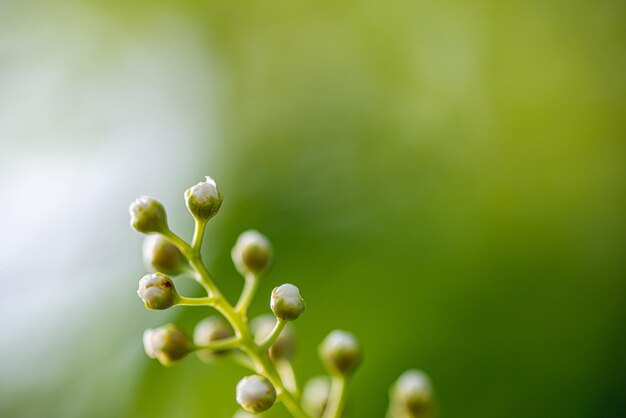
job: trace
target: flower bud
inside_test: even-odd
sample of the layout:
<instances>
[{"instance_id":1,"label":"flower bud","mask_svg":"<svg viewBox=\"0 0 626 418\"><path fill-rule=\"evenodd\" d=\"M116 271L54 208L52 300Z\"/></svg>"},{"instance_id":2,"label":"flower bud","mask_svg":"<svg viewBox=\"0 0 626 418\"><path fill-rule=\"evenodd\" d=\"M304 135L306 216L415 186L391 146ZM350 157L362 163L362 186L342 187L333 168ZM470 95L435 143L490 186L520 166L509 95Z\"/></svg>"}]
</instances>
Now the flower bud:
<instances>
[{"instance_id":1,"label":"flower bud","mask_svg":"<svg viewBox=\"0 0 626 418\"><path fill-rule=\"evenodd\" d=\"M269 349L270 357L275 361L279 359L288 359L293 356L295 349L295 337L293 332L293 328L291 324L287 324L287 325ZM255 337L255 341L259 343L265 339L272 331L275 325L276 320L273 316L268 314L254 318L250 323L250 327Z\"/></svg>"},{"instance_id":2,"label":"flower bud","mask_svg":"<svg viewBox=\"0 0 626 418\"><path fill-rule=\"evenodd\" d=\"M149 357L158 359L163 365L168 366L175 361L183 358L193 350L191 342L185 334L176 326L172 324L168 324L155 329L148 329L144 332L143 337L144 348L146 353Z\"/></svg>"},{"instance_id":3,"label":"flower bud","mask_svg":"<svg viewBox=\"0 0 626 418\"><path fill-rule=\"evenodd\" d=\"M167 275L160 273L153 273L151 274L147 274L140 279L139 283L139 287L137 291L138 296L143 300L147 309L163 310L172 306L178 301L178 296L173 282Z\"/></svg>"},{"instance_id":4,"label":"flower bud","mask_svg":"<svg viewBox=\"0 0 626 418\"><path fill-rule=\"evenodd\" d=\"M356 338L352 333L339 330L334 330L328 335L320 345L319 352L321 359L327 368L331 373L349 374L359 365L361 358L360 352Z\"/></svg>"},{"instance_id":5,"label":"flower bud","mask_svg":"<svg viewBox=\"0 0 626 418\"><path fill-rule=\"evenodd\" d=\"M144 262L147 267L152 267L157 271L172 275L178 275L184 271L187 261L178 248L159 235L148 235L144 241L142 250Z\"/></svg>"},{"instance_id":6,"label":"flower bud","mask_svg":"<svg viewBox=\"0 0 626 418\"><path fill-rule=\"evenodd\" d=\"M231 254L235 267L242 275L253 274L259 274L266 270L271 264L273 256L273 250L270 242L267 237L254 230L249 230L242 233L238 238L235 245L232 250Z\"/></svg>"},{"instance_id":7,"label":"flower bud","mask_svg":"<svg viewBox=\"0 0 626 418\"><path fill-rule=\"evenodd\" d=\"M273 406L276 400L276 392L274 387L268 379L259 375L251 375L240 380L236 388L236 399L239 405L245 410L255 414L266 410Z\"/></svg>"},{"instance_id":8,"label":"flower bud","mask_svg":"<svg viewBox=\"0 0 626 418\"><path fill-rule=\"evenodd\" d=\"M196 325L193 337L194 344L198 346L207 346L218 341L234 336L234 333L231 327L222 319L216 316L211 316L201 321ZM214 351L210 350L200 350L197 354L201 360L211 363L215 358L217 356L224 353L229 350Z\"/></svg>"},{"instance_id":9,"label":"flower bud","mask_svg":"<svg viewBox=\"0 0 626 418\"><path fill-rule=\"evenodd\" d=\"M191 214L198 220L205 221L213 217L219 210L223 200L222 194L220 193L214 180L210 177L206 175L206 180L195 185L185 191L184 195L187 207Z\"/></svg>"},{"instance_id":10,"label":"flower bud","mask_svg":"<svg viewBox=\"0 0 626 418\"><path fill-rule=\"evenodd\" d=\"M167 219L165 210L162 204L153 198L142 196L130 204L129 210L131 218L130 225L138 231L144 233L163 233L168 230Z\"/></svg>"},{"instance_id":11,"label":"flower bud","mask_svg":"<svg viewBox=\"0 0 626 418\"><path fill-rule=\"evenodd\" d=\"M430 380L426 374L418 370L408 370L402 374L391 388L390 395L392 407L401 415L405 415L411 417L423 417L428 416L432 406L432 386Z\"/></svg>"},{"instance_id":12,"label":"flower bud","mask_svg":"<svg viewBox=\"0 0 626 418\"><path fill-rule=\"evenodd\" d=\"M291 284L284 284L273 289L271 297L270 307L276 317L282 320L290 321L298 318L305 311L305 304L297 287Z\"/></svg>"},{"instance_id":13,"label":"flower bud","mask_svg":"<svg viewBox=\"0 0 626 418\"><path fill-rule=\"evenodd\" d=\"M305 412L313 418L319 418L322 416L328 401L330 390L330 379L326 376L318 376L309 380L305 386L302 395L302 405Z\"/></svg>"}]
</instances>

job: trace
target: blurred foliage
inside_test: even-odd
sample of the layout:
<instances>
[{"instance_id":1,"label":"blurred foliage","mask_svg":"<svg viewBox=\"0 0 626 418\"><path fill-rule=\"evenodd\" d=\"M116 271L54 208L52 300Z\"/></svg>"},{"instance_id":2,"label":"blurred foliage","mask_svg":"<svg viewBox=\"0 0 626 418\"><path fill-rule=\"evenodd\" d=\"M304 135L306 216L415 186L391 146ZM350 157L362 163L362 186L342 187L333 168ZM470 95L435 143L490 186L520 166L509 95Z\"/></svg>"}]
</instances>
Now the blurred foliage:
<instances>
[{"instance_id":1,"label":"blurred foliage","mask_svg":"<svg viewBox=\"0 0 626 418\"><path fill-rule=\"evenodd\" d=\"M276 249L276 266L263 284L252 312L266 313L270 289L286 280L299 286L307 302L307 312L297 322L300 349L295 368L303 379L323 372L316 355L317 344L334 327L351 330L360 337L366 358L351 387L351 417L383 417L390 385L405 368L421 368L433 377L442 417L520 418L535 417L617 417L625 415L626 222L625 147L626 5L622 1L427 2L401 1L231 2L105 2L79 7L105 23L112 33L94 44L103 48L99 60L130 38L147 36L174 19L191 32L212 66L214 109L201 109L188 122L196 128L195 146L179 150L194 160L184 175L189 186L208 173L217 179L226 201L207 231L206 257L226 294L234 300L243 284L230 263L229 250L241 230L254 227L271 237ZM113 384L100 387L109 405L91 399L74 416L111 416L107 408L132 417L228 417L235 411L234 386L244 371L233 365L206 366L193 357L167 370L140 355L140 328L136 329L133 396L118 395ZM209 311L187 308L158 316L159 320L173 318L189 330ZM89 28L80 25L81 14L68 9L54 16L60 26L76 24L88 37ZM37 416L37 406L12 405L5 416ZM180 207L171 221L175 226L190 223ZM132 310L150 325L154 313ZM123 272L133 284L141 270ZM213 153L205 160L196 153Z\"/></svg>"}]
</instances>

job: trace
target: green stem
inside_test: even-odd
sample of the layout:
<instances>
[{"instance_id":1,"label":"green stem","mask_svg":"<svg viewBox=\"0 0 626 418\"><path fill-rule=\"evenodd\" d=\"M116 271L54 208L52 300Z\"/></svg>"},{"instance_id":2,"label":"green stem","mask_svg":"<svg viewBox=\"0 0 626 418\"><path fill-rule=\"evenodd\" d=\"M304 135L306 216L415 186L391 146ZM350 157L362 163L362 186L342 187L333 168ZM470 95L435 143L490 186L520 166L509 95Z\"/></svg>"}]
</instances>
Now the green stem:
<instances>
[{"instance_id":1,"label":"green stem","mask_svg":"<svg viewBox=\"0 0 626 418\"><path fill-rule=\"evenodd\" d=\"M195 227L191 245L192 249L195 254L199 254L202 244L205 229L207 221L205 220L201 220L195 219Z\"/></svg>"},{"instance_id":2,"label":"green stem","mask_svg":"<svg viewBox=\"0 0 626 418\"><path fill-rule=\"evenodd\" d=\"M254 337L250 331L246 321L243 315L236 312L229 303L222 299L215 306L224 316L230 323L240 340L240 349L245 352L256 366L256 372L265 376L272 384L275 388L279 398L294 417L299 418L310 418L302 409L300 405L286 388L274 365L270 359L267 350L262 348L254 342Z\"/></svg>"},{"instance_id":3,"label":"green stem","mask_svg":"<svg viewBox=\"0 0 626 418\"><path fill-rule=\"evenodd\" d=\"M230 303L224 298L220 296L214 306L227 320L235 331L239 342L239 348L247 354L256 366L257 370L256 372L265 376L273 385L277 391L279 398L294 417L299 418L309 418L290 392L286 389L283 382L274 365L270 359L267 350L264 350L254 342L254 338L249 328L244 315L236 312Z\"/></svg>"},{"instance_id":4,"label":"green stem","mask_svg":"<svg viewBox=\"0 0 626 418\"><path fill-rule=\"evenodd\" d=\"M264 351L268 349L276 340L280 335L286 325L286 321L278 319L274 327L270 333L259 345L259 348Z\"/></svg>"},{"instance_id":5,"label":"green stem","mask_svg":"<svg viewBox=\"0 0 626 418\"><path fill-rule=\"evenodd\" d=\"M240 351L233 351L228 352L228 357L234 361L234 362L242 367L251 371L255 373L259 373L255 364L251 360L248 355Z\"/></svg>"},{"instance_id":6,"label":"green stem","mask_svg":"<svg viewBox=\"0 0 626 418\"><path fill-rule=\"evenodd\" d=\"M176 306L210 306L214 305L216 301L214 297L192 298L185 297L183 296L179 296L177 301Z\"/></svg>"},{"instance_id":7,"label":"green stem","mask_svg":"<svg viewBox=\"0 0 626 418\"><path fill-rule=\"evenodd\" d=\"M197 274L197 280L205 289L210 296L217 300L223 297L222 296L203 263L199 251L194 251L192 247L170 230L169 230L161 235L178 248L187 259Z\"/></svg>"},{"instance_id":8,"label":"green stem","mask_svg":"<svg viewBox=\"0 0 626 418\"><path fill-rule=\"evenodd\" d=\"M285 386L291 393L298 402L301 398L301 394L297 379L294 371L290 361L286 359L277 359L276 364L277 370Z\"/></svg>"},{"instance_id":9,"label":"green stem","mask_svg":"<svg viewBox=\"0 0 626 418\"><path fill-rule=\"evenodd\" d=\"M254 362L257 363L262 373L272 384L276 388L278 398L295 418L310 418L303 410L292 394L288 391L283 382L274 365L269 358L267 351L259 351L258 347L252 341L248 344L245 344L243 348Z\"/></svg>"},{"instance_id":10,"label":"green stem","mask_svg":"<svg viewBox=\"0 0 626 418\"><path fill-rule=\"evenodd\" d=\"M345 376L340 375L332 376L331 388L328 403L323 415L323 418L341 418L345 405L347 393L346 388L347 380Z\"/></svg>"},{"instance_id":11,"label":"green stem","mask_svg":"<svg viewBox=\"0 0 626 418\"><path fill-rule=\"evenodd\" d=\"M246 280L246 285L249 281L253 282L245 287L239 307L245 306L245 309L237 310L225 299L215 284L201 259L199 246L197 251L174 233L168 230L163 236L180 250L187 259L197 274L197 280L206 288L209 298L203 298L205 302L211 300L212 306L222 314L235 331L238 348L245 352L256 367L256 372L265 376L273 385L277 392L278 398L295 418L309 418L294 397L286 388L275 366L269 358L268 350L261 347L254 342L254 338L248 326L245 310L249 305L256 291L258 279L254 276L253 280ZM284 326L283 321L278 321L269 338L270 344L275 340ZM194 243L201 241L202 234L197 231L194 235ZM188 302L194 299L180 297L184 301Z\"/></svg>"},{"instance_id":12,"label":"green stem","mask_svg":"<svg viewBox=\"0 0 626 418\"><path fill-rule=\"evenodd\" d=\"M236 312L246 314L249 307L256 293L260 281L258 276L253 274L248 274L245 278L245 282L243 290L235 308Z\"/></svg>"},{"instance_id":13,"label":"green stem","mask_svg":"<svg viewBox=\"0 0 626 418\"><path fill-rule=\"evenodd\" d=\"M220 351L232 349L237 347L240 342L241 341L239 337L232 337L217 341L205 346L195 346L195 350L203 350Z\"/></svg>"}]
</instances>

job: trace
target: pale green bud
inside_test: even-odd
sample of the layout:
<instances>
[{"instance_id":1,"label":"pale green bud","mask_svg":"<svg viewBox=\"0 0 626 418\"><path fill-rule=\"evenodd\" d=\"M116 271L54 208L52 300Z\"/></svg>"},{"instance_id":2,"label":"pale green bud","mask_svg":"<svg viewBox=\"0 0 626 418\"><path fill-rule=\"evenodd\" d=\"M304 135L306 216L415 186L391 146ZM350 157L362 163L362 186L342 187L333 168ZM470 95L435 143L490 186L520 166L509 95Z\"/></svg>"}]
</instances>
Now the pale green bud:
<instances>
[{"instance_id":1,"label":"pale green bud","mask_svg":"<svg viewBox=\"0 0 626 418\"><path fill-rule=\"evenodd\" d=\"M187 265L187 261L178 248L160 235L148 235L144 241L142 250L144 262L147 267L152 267L157 271L172 275L177 275L182 273Z\"/></svg>"},{"instance_id":2,"label":"pale green bud","mask_svg":"<svg viewBox=\"0 0 626 418\"><path fill-rule=\"evenodd\" d=\"M292 325L288 323L287 325L269 349L270 356L273 360L284 359L288 359L293 356L295 349L295 338ZM276 319L271 315L267 314L254 318L250 323L250 327L255 337L255 341L259 343L265 339L272 331L276 323Z\"/></svg>"},{"instance_id":3,"label":"pale green bud","mask_svg":"<svg viewBox=\"0 0 626 418\"><path fill-rule=\"evenodd\" d=\"M401 375L392 387L390 391L390 395L392 407L399 415L414 418L428 417L432 409L432 385L430 380L426 374L418 370L413 369L405 372Z\"/></svg>"},{"instance_id":4,"label":"pale green bud","mask_svg":"<svg viewBox=\"0 0 626 418\"><path fill-rule=\"evenodd\" d=\"M289 321L297 319L305 310L305 304L297 287L291 284L284 284L273 289L271 297L270 307L276 317L282 320Z\"/></svg>"},{"instance_id":5,"label":"pale green bud","mask_svg":"<svg viewBox=\"0 0 626 418\"><path fill-rule=\"evenodd\" d=\"M223 200L223 196L218 189L215 181L210 177L206 175L206 180L195 185L185 191L184 195L189 212L198 220L206 221L214 216L219 210Z\"/></svg>"},{"instance_id":6,"label":"pale green bud","mask_svg":"<svg viewBox=\"0 0 626 418\"><path fill-rule=\"evenodd\" d=\"M148 329L144 332L143 337L144 348L147 355L151 358L158 359L163 365L168 366L174 362L183 358L193 350L192 344L188 337L176 326L172 324L168 324L155 329Z\"/></svg>"},{"instance_id":7,"label":"pale green bud","mask_svg":"<svg viewBox=\"0 0 626 418\"><path fill-rule=\"evenodd\" d=\"M204 319L197 324L194 330L193 340L195 345L200 346L206 346L224 339L234 336L234 333L231 327L221 318L217 316L211 316ZM197 353L201 360L212 363L216 356L224 353L228 350L217 351L205 350L201 350Z\"/></svg>"},{"instance_id":8,"label":"pale green bud","mask_svg":"<svg viewBox=\"0 0 626 418\"><path fill-rule=\"evenodd\" d=\"M276 392L274 387L268 379L259 375L251 375L240 380L236 388L236 399L239 405L245 410L255 414L266 410L272 407L276 400Z\"/></svg>"},{"instance_id":9,"label":"pale green bud","mask_svg":"<svg viewBox=\"0 0 626 418\"><path fill-rule=\"evenodd\" d=\"M236 268L242 275L253 274L258 274L268 269L271 264L273 257L273 250L269 239L257 231L253 230L249 230L240 234L231 253L232 259Z\"/></svg>"},{"instance_id":10,"label":"pale green bud","mask_svg":"<svg viewBox=\"0 0 626 418\"><path fill-rule=\"evenodd\" d=\"M130 223L133 228L142 233L165 233L168 229L166 213L162 204L156 200L146 196L142 196L130 204L129 210L131 218Z\"/></svg>"},{"instance_id":11,"label":"pale green bud","mask_svg":"<svg viewBox=\"0 0 626 418\"><path fill-rule=\"evenodd\" d=\"M322 416L327 404L330 392L330 379L326 376L318 376L309 380L305 386L302 393L302 405L305 412L313 418L319 418Z\"/></svg>"},{"instance_id":12,"label":"pale green bud","mask_svg":"<svg viewBox=\"0 0 626 418\"><path fill-rule=\"evenodd\" d=\"M178 301L178 296L173 281L166 275L162 273L153 273L151 274L147 274L140 279L137 294L144 302L146 308L150 309L161 310L166 309L174 305Z\"/></svg>"},{"instance_id":13,"label":"pale green bud","mask_svg":"<svg viewBox=\"0 0 626 418\"><path fill-rule=\"evenodd\" d=\"M361 354L356 337L351 333L339 330L334 330L327 336L321 344L319 350L320 358L330 372L333 373L348 374L354 371L359 364L361 359Z\"/></svg>"}]
</instances>

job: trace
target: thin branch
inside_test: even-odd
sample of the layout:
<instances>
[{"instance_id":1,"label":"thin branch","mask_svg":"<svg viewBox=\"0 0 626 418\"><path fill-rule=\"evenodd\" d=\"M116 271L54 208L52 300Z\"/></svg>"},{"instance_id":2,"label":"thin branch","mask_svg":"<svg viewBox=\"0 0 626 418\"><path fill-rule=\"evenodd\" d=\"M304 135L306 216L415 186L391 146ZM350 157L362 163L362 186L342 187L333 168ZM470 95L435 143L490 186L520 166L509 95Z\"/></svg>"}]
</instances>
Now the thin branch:
<instances>
[{"instance_id":1,"label":"thin branch","mask_svg":"<svg viewBox=\"0 0 626 418\"><path fill-rule=\"evenodd\" d=\"M273 329L270 333L259 345L260 349L264 351L268 349L276 340L280 335L288 322L278 319Z\"/></svg>"},{"instance_id":2,"label":"thin branch","mask_svg":"<svg viewBox=\"0 0 626 418\"><path fill-rule=\"evenodd\" d=\"M196 256L200 254L203 238L207 221L205 220L199 220L195 219L195 227L191 246L193 251Z\"/></svg>"},{"instance_id":3,"label":"thin branch","mask_svg":"<svg viewBox=\"0 0 626 418\"><path fill-rule=\"evenodd\" d=\"M328 402L322 418L341 418L345 404L347 392L346 389L346 377L342 375L332 376L331 388Z\"/></svg>"},{"instance_id":4,"label":"thin branch","mask_svg":"<svg viewBox=\"0 0 626 418\"><path fill-rule=\"evenodd\" d=\"M253 274L248 274L245 278L245 282L243 290L235 308L235 312L246 314L249 307L256 293L260 281L258 276Z\"/></svg>"},{"instance_id":5,"label":"thin branch","mask_svg":"<svg viewBox=\"0 0 626 418\"><path fill-rule=\"evenodd\" d=\"M176 306L214 306L216 301L215 297L192 298L185 297L183 296L179 296L177 301Z\"/></svg>"},{"instance_id":6,"label":"thin branch","mask_svg":"<svg viewBox=\"0 0 626 418\"><path fill-rule=\"evenodd\" d=\"M204 346L194 346L195 350L203 350L218 351L222 351L231 349L236 348L241 341L240 337L232 337L216 341L208 345Z\"/></svg>"}]
</instances>

